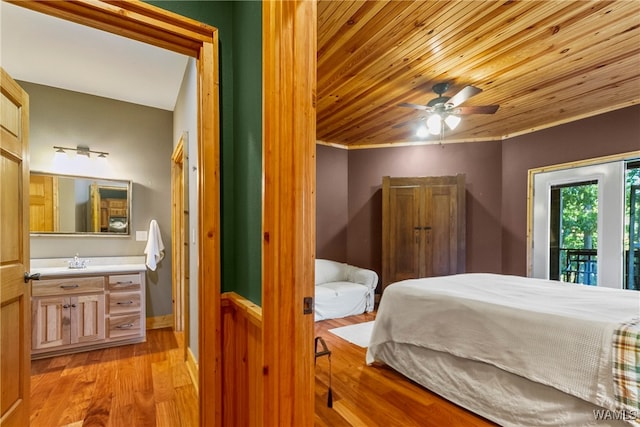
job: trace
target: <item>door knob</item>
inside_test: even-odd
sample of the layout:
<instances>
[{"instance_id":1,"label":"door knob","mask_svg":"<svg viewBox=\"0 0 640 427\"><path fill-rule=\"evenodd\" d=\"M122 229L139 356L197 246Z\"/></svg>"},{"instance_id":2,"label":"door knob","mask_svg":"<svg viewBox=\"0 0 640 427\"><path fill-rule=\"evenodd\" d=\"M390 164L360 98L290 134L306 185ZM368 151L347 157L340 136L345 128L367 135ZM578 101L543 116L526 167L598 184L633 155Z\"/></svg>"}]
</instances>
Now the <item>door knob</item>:
<instances>
[{"instance_id":1,"label":"door knob","mask_svg":"<svg viewBox=\"0 0 640 427\"><path fill-rule=\"evenodd\" d=\"M39 273L29 274L31 273L25 272L24 275L24 283L29 283L29 281L34 280L40 280L40 278L41 274Z\"/></svg>"}]
</instances>

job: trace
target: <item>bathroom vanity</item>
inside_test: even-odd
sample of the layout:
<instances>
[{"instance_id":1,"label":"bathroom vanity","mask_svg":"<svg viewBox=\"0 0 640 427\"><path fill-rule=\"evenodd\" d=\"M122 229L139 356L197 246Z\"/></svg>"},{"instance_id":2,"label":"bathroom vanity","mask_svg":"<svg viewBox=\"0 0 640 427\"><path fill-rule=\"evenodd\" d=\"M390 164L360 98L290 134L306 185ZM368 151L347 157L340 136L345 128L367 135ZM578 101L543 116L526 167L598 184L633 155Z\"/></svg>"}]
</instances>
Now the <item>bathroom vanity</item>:
<instances>
[{"instance_id":1,"label":"bathroom vanity","mask_svg":"<svg viewBox=\"0 0 640 427\"><path fill-rule=\"evenodd\" d=\"M32 359L146 341L145 286L145 274L146 268L143 257L106 257L104 258L91 258L84 268L69 268L69 259L40 259L31 261L31 273L40 273L40 280L32 280Z\"/></svg>"}]
</instances>

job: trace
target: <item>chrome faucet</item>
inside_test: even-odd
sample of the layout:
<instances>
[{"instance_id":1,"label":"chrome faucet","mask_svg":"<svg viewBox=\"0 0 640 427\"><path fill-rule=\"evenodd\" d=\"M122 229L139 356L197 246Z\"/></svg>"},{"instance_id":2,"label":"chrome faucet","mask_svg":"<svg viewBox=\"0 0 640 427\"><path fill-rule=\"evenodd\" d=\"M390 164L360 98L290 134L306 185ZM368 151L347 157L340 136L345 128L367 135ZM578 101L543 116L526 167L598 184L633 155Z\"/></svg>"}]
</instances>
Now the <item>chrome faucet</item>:
<instances>
[{"instance_id":1,"label":"chrome faucet","mask_svg":"<svg viewBox=\"0 0 640 427\"><path fill-rule=\"evenodd\" d=\"M84 260L80 258L78 253L77 252L73 259L68 261L68 267L72 269L82 269L87 267L87 260Z\"/></svg>"}]
</instances>

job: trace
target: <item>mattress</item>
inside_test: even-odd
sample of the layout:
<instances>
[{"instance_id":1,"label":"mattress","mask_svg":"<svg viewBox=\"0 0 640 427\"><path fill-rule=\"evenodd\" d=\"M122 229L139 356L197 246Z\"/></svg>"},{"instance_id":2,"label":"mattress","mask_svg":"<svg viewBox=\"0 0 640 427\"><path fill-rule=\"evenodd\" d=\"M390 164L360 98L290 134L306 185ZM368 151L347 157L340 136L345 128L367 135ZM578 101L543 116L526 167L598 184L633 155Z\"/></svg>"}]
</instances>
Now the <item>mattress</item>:
<instances>
[{"instance_id":1,"label":"mattress","mask_svg":"<svg viewBox=\"0 0 640 427\"><path fill-rule=\"evenodd\" d=\"M376 358L410 379L452 402L502 426L509 427L522 426L539 427L556 426L591 427L629 427L629 423L621 419L623 415L590 403L571 395L505 371L492 365L463 358L417 346L389 342L377 347Z\"/></svg>"},{"instance_id":2,"label":"mattress","mask_svg":"<svg viewBox=\"0 0 640 427\"><path fill-rule=\"evenodd\" d=\"M612 370L612 338L616 329L620 324L640 315L640 292L568 284L554 281L490 274L462 274L437 278L409 280L390 285L385 289L378 312L367 356L367 363L381 361L393 367L395 362L384 355L391 344L425 349L484 364L574 397L598 408L603 408L632 418L637 415L637 406L621 406L616 400ZM410 377L409 372L401 372Z\"/></svg>"}]
</instances>

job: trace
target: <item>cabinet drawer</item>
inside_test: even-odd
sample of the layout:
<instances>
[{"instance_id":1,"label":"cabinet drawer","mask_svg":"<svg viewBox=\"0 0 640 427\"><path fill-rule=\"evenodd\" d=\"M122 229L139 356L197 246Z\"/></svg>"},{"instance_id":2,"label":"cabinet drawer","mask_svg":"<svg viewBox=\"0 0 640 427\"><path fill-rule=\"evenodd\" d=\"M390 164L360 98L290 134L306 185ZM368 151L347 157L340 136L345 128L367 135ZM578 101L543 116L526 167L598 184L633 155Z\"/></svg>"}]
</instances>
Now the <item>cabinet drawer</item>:
<instances>
[{"instance_id":1,"label":"cabinet drawer","mask_svg":"<svg viewBox=\"0 0 640 427\"><path fill-rule=\"evenodd\" d=\"M109 314L118 314L130 312L140 312L141 307L140 292L116 292L109 295Z\"/></svg>"},{"instance_id":2,"label":"cabinet drawer","mask_svg":"<svg viewBox=\"0 0 640 427\"><path fill-rule=\"evenodd\" d=\"M47 296L60 295L75 294L91 292L99 292L104 291L104 277L80 277L78 278L71 278L49 279L41 280L37 282L33 282L32 289L32 296Z\"/></svg>"},{"instance_id":3,"label":"cabinet drawer","mask_svg":"<svg viewBox=\"0 0 640 427\"><path fill-rule=\"evenodd\" d=\"M110 275L108 279L109 285L109 290L136 290L140 289L141 283L141 279L140 274L130 274L126 275Z\"/></svg>"},{"instance_id":4,"label":"cabinet drawer","mask_svg":"<svg viewBox=\"0 0 640 427\"><path fill-rule=\"evenodd\" d=\"M133 315L110 316L109 321L109 338L119 338L129 336L138 336L142 334L140 313Z\"/></svg>"}]
</instances>

